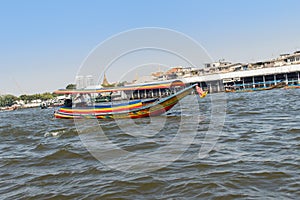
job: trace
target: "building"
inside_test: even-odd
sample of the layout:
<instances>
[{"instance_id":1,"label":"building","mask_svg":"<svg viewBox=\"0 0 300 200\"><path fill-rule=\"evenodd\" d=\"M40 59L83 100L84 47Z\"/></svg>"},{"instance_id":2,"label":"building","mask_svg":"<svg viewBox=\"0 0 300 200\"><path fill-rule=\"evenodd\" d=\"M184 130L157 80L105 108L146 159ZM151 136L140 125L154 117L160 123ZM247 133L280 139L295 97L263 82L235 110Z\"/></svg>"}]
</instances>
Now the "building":
<instances>
[{"instance_id":1,"label":"building","mask_svg":"<svg viewBox=\"0 0 300 200\"><path fill-rule=\"evenodd\" d=\"M246 89L265 88L276 85L280 82L283 82L287 85L296 86L300 86L300 51L297 51L292 54L282 54L276 59L245 64L243 63L233 63L222 60L211 63L206 63L203 68L177 67L172 68L162 75L166 80L173 79L183 79L188 83L199 83L203 88L213 92L218 92L223 91L227 87L237 87ZM177 75L172 77L168 75Z\"/></svg>"}]
</instances>

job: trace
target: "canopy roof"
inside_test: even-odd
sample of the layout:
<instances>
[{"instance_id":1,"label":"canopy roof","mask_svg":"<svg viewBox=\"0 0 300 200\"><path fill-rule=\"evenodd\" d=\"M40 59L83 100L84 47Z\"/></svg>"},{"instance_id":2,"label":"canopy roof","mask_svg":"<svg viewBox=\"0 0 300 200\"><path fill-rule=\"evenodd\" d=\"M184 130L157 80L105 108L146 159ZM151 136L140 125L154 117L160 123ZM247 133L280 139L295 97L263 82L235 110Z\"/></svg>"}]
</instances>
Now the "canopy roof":
<instances>
[{"instance_id":1,"label":"canopy roof","mask_svg":"<svg viewBox=\"0 0 300 200\"><path fill-rule=\"evenodd\" d=\"M163 82L148 83L136 85L131 85L120 87L103 88L93 89L77 89L73 90L61 89L54 92L54 93L59 94L78 94L101 93L109 92L126 91L145 90L162 89L176 87L181 86L185 86L185 85L182 81L178 80L173 81Z\"/></svg>"}]
</instances>

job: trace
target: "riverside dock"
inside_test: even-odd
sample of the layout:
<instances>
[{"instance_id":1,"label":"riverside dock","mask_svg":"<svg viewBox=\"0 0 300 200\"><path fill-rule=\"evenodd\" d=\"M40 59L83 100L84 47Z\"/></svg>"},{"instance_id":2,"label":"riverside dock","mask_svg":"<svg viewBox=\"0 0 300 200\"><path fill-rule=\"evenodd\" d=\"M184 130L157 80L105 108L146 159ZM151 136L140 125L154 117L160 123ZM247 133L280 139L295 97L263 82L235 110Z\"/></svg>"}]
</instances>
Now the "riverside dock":
<instances>
[{"instance_id":1,"label":"riverside dock","mask_svg":"<svg viewBox=\"0 0 300 200\"><path fill-rule=\"evenodd\" d=\"M257 69L252 70L231 72L218 74L213 74L201 76L197 76L185 78L185 82L192 84L193 83L201 83L199 85L210 92L223 92L226 88L239 87L245 89L252 89L264 87L269 87L273 85L277 85L280 82L284 82L288 86L300 86L300 64L296 65L290 65L277 67Z\"/></svg>"},{"instance_id":2,"label":"riverside dock","mask_svg":"<svg viewBox=\"0 0 300 200\"><path fill-rule=\"evenodd\" d=\"M152 81L168 80L173 79L178 79L188 84L199 83L201 87L211 93L218 92L222 92L230 90L249 90L253 90L265 89L273 87L280 83L281 85L284 83L286 87L295 88L300 88L300 51L297 51L291 54L282 54L277 58L267 61L243 64L244 63L233 63L222 61L205 64L204 68L178 67L172 68L166 72L158 72L152 73Z\"/></svg>"}]
</instances>

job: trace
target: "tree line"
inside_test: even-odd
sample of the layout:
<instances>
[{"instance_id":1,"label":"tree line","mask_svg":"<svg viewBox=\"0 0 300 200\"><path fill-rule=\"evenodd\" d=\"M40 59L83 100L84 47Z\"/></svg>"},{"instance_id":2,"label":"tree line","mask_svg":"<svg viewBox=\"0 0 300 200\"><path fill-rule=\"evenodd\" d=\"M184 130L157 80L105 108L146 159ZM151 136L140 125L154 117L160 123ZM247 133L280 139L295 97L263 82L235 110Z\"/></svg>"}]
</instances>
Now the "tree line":
<instances>
[{"instance_id":1,"label":"tree line","mask_svg":"<svg viewBox=\"0 0 300 200\"><path fill-rule=\"evenodd\" d=\"M46 93L38 94L29 95L25 94L21 95L18 97L10 94L4 95L0 95L0 107L11 106L17 101L20 100L24 101L24 103L28 103L34 100L41 99L39 100L45 101L57 97L58 95L54 93L44 92ZM68 84L66 87L66 89L76 89L76 85L74 84Z\"/></svg>"},{"instance_id":2,"label":"tree line","mask_svg":"<svg viewBox=\"0 0 300 200\"><path fill-rule=\"evenodd\" d=\"M18 97L10 94L4 95L0 95L0 107L11 106L17 101L20 100L24 101L24 103L28 103L34 100L41 99L39 100L45 101L56 97L59 95L52 93L46 92L42 94L37 94L29 95L25 94L21 95ZM117 87L123 86L126 84L126 80L125 82L122 82L115 85L115 84L104 85L103 87L112 87L119 86ZM77 89L76 88L76 84L70 84L66 86L66 89L71 90Z\"/></svg>"},{"instance_id":3,"label":"tree line","mask_svg":"<svg viewBox=\"0 0 300 200\"><path fill-rule=\"evenodd\" d=\"M46 92L42 94L36 94L30 95L24 94L19 96L19 97L9 94L0 96L0 107L11 106L17 101L20 100L24 101L24 103L28 103L34 100L40 99L40 100L44 101L55 98L55 97L59 95L52 93Z\"/></svg>"}]
</instances>

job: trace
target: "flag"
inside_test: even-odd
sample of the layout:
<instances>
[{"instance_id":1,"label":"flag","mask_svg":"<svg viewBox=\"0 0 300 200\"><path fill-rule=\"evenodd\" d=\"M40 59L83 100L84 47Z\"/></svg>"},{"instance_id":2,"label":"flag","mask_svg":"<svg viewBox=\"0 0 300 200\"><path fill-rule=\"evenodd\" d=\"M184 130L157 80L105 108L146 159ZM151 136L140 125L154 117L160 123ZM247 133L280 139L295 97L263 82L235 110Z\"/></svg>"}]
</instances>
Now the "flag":
<instances>
[{"instance_id":1,"label":"flag","mask_svg":"<svg viewBox=\"0 0 300 200\"><path fill-rule=\"evenodd\" d=\"M196 88L196 90L200 97L203 98L207 95L207 91L203 91L202 88L197 85Z\"/></svg>"}]
</instances>

